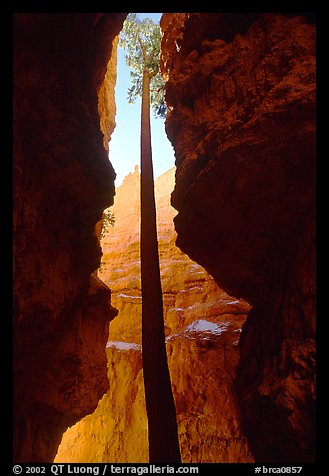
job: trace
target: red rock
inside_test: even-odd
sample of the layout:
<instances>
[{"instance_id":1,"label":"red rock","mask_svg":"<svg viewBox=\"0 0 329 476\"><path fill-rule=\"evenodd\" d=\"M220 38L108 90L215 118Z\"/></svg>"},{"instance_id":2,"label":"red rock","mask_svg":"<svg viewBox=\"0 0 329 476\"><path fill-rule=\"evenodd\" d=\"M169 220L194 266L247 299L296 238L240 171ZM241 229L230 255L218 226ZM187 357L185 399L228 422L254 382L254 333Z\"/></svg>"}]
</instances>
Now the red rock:
<instances>
[{"instance_id":1,"label":"red rock","mask_svg":"<svg viewBox=\"0 0 329 476\"><path fill-rule=\"evenodd\" d=\"M311 14L304 17L293 14L191 14L165 14L162 67L167 83L168 118L166 128L175 149L177 169L173 202L179 213L175 219L179 247L208 271L227 294L246 299L253 306L242 332L236 388L244 428L256 461L285 463L314 461L315 363L315 211L315 31ZM99 265L101 253L97 237L102 210L113 202L114 174L104 146L114 121L104 108L106 98L113 94L112 88L101 90L115 35L120 31L125 14L39 14L14 14L14 265L14 462L51 462L64 429L92 411L108 388L104 347L109 321L116 315L110 304L109 290L92 275ZM229 443L230 452L221 451L221 459L249 459L248 445L236 418L237 413L231 404L230 414L216 436ZM165 304L197 303L196 295L181 269L177 283L170 279ZM190 311L167 313L167 334L179 334L197 319ZM186 458L206 458L211 450L184 445ZM203 353L197 354L185 339L181 353L199 363ZM188 435L197 432L194 419L182 418ZM230 389L234 369L229 367L221 388ZM117 318L119 332L127 339L132 329ZM181 381L177 394L181 415L185 412L181 389L186 385ZM207 360L194 372L199 386ZM200 427L214 435L207 416ZM211 390L210 380L205 380L205 394ZM233 444L235 427L241 442ZM213 408L213 393L206 408ZM214 280L205 283L214 291ZM134 242L128 252L136 253ZM162 233L169 239L165 226Z\"/></svg>"},{"instance_id":2,"label":"red rock","mask_svg":"<svg viewBox=\"0 0 329 476\"><path fill-rule=\"evenodd\" d=\"M175 246L176 233L172 222L176 212L170 204L170 196L175 184L175 169L173 168L156 179L155 184L158 238L161 278L166 318L165 316L166 334L174 333L201 317L218 319L218 316L229 314L243 315L249 311L250 307L245 301L234 298L222 291L203 268L191 260ZM99 276L111 289L113 306L119 310L119 316L110 324L110 339L116 340L141 343L141 304L139 236L140 232L140 190L139 185L140 175L137 167L134 172L126 177L121 187L117 187L114 205L111 210L115 218L115 226L109 226L107 234L102 240L103 254Z\"/></svg>"},{"instance_id":3,"label":"red rock","mask_svg":"<svg viewBox=\"0 0 329 476\"><path fill-rule=\"evenodd\" d=\"M100 122L104 133L111 129L110 118L100 121L98 110L98 95L112 51L113 39L120 30L125 14L14 14L14 218L14 301L15 305L14 330L14 462L52 462L64 429L92 411L108 387L105 347L109 322L117 313L110 307L110 294L108 288L92 275L99 265L101 254L99 243L94 233L95 224L100 220L103 209L113 203L114 187L114 172L104 148ZM102 116L102 104L99 109Z\"/></svg>"},{"instance_id":4,"label":"red rock","mask_svg":"<svg viewBox=\"0 0 329 476\"><path fill-rule=\"evenodd\" d=\"M175 150L177 170L172 202L178 213L175 219L178 246L212 275L221 288L230 294L246 299L253 307L242 332L238 373L236 383L246 430L256 461L271 462L314 461L314 436L315 264L315 30L311 16L305 17L294 14L192 14L167 14L163 20L162 71L166 80L166 100L169 110L165 128Z\"/></svg>"},{"instance_id":5,"label":"red rock","mask_svg":"<svg viewBox=\"0 0 329 476\"><path fill-rule=\"evenodd\" d=\"M238 344L241 328L250 307L247 303L229 296L221 290L201 266L192 261L175 246L176 235L173 224L173 218L176 212L170 205L170 195L174 185L175 168L173 168L155 180L159 250L162 287L164 299L168 361L176 406L179 437L183 462L249 462L253 460L246 438L240 426L239 414L232 385L238 360ZM119 315L110 323L110 340L107 347L110 389L100 402L95 412L81 420L64 434L55 462L148 462L147 423L142 372L141 347L141 306L139 236L139 188L140 176L137 167L116 191L115 201L111 210L115 217L115 222L102 240L103 255L100 276L111 288L113 305L119 310Z\"/></svg>"}]
</instances>

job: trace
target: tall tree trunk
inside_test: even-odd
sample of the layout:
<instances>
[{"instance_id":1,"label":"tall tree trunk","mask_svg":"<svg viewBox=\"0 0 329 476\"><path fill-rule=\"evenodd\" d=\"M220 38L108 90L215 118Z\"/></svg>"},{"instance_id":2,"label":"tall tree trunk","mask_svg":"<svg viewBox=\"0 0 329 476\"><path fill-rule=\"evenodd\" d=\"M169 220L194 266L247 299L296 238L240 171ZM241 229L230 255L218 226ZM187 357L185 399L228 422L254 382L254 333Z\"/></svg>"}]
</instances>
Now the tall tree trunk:
<instances>
[{"instance_id":1,"label":"tall tree trunk","mask_svg":"<svg viewBox=\"0 0 329 476\"><path fill-rule=\"evenodd\" d=\"M164 327L162 292L160 277L156 221L156 209L155 204L151 141L150 116L150 74L145 70L143 77L141 122L141 271L142 293L142 349L145 392L149 437L149 455L151 463L180 463L181 459L176 418L176 411L172 391L166 353Z\"/></svg>"}]
</instances>

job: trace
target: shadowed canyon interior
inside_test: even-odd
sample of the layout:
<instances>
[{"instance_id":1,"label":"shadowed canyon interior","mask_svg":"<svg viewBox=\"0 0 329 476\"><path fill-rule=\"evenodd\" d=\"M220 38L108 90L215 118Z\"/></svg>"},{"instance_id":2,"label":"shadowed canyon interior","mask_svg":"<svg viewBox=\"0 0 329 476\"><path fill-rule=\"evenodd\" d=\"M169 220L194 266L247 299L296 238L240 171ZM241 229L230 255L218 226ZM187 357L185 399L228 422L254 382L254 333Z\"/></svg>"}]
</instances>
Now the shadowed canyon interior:
<instances>
[{"instance_id":1,"label":"shadowed canyon interior","mask_svg":"<svg viewBox=\"0 0 329 476\"><path fill-rule=\"evenodd\" d=\"M166 82L166 133L175 150L176 168L157 179L160 253L166 320L167 351L176 406L182 457L185 462L258 462L302 463L315 461L315 26L312 14L273 14L167 13L162 16L161 70ZM116 38L126 17L126 13L14 14L14 424L14 462L84 461L147 462L147 429L144 405L140 345L140 299L138 277L138 170L131 174L117 191L117 221L103 241L103 259L100 243L100 222L103 210L113 204L115 172L108 158L108 141L115 126ZM123 187L129 188L129 205L124 203ZM171 202L178 214L168 205L172 188Z\"/></svg>"},{"instance_id":2,"label":"shadowed canyon interior","mask_svg":"<svg viewBox=\"0 0 329 476\"><path fill-rule=\"evenodd\" d=\"M238 343L242 325L250 308L246 302L231 297L221 290L201 266L192 261L175 246L176 235L173 224L174 210L170 205L170 195L174 187L175 169L173 168L155 180L161 279L164 302L168 358L178 421L178 428L183 462L204 461L252 461L247 442L239 427L239 418L232 385L238 358ZM141 302L139 229L140 217L140 174L136 169L116 191L113 209L115 222L101 242L103 250L102 264L99 276L111 289L111 302L120 312L110 325L110 339L107 345L109 381L113 383L93 414L86 417L64 434L55 462L107 462L144 462L148 460L147 421L144 394L141 351L142 335L141 323L142 317Z\"/></svg>"}]
</instances>

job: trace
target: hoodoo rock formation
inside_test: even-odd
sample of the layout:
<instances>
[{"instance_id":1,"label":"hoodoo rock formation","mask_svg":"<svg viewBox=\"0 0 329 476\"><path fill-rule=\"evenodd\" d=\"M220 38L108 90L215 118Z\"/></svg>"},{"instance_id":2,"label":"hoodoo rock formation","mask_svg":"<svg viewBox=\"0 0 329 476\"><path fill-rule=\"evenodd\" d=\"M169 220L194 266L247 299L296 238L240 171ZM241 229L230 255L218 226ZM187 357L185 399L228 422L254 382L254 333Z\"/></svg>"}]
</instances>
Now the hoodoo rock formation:
<instances>
[{"instance_id":1,"label":"hoodoo rock formation","mask_svg":"<svg viewBox=\"0 0 329 476\"><path fill-rule=\"evenodd\" d=\"M236 385L245 428L256 461L271 462L312 462L315 457L315 388L314 384L315 364L315 29L313 16L298 14L164 14L161 23L164 34L162 45L162 70L166 80L166 100L169 110L166 123L166 130L175 150L177 171L172 203L179 213L175 218L178 246L194 260L201 264L229 294L246 299L253 307L243 328Z\"/></svg>"},{"instance_id":2,"label":"hoodoo rock formation","mask_svg":"<svg viewBox=\"0 0 329 476\"><path fill-rule=\"evenodd\" d=\"M94 229L105 208L113 203L115 175L103 144L103 135L108 137L114 124L114 106L104 109L104 97L110 97L117 68L112 55L112 44L120 30L126 14L121 13L69 14L14 14L14 21L14 305L14 462L49 462L53 460L63 432L70 425L95 409L99 400L108 388L107 365L105 349L108 333L108 323L117 313L111 308L109 288L92 274L99 266L101 251ZM112 79L112 85L101 88L109 60L111 64L107 73Z\"/></svg>"},{"instance_id":3,"label":"hoodoo rock formation","mask_svg":"<svg viewBox=\"0 0 329 476\"><path fill-rule=\"evenodd\" d=\"M173 224L173 218L176 212L170 205L170 195L174 185L174 168L157 178L155 182L161 275L164 298L167 351L175 401L182 458L184 462L244 462L253 461L246 438L241 430L233 385L238 356L238 343L242 325L250 308L246 302L231 297L221 290L201 266L192 261L175 246L176 235ZM109 229L102 241L103 255L99 276L111 289L112 304L119 310L118 316L110 323L110 340L107 347L110 389L100 402L96 411L69 429L64 435L55 462L148 462L146 411L145 407L141 353L141 299L139 233L139 189L140 175L137 169L126 177L121 187L117 188L114 205L111 209L115 217L115 225Z\"/></svg>"}]
</instances>

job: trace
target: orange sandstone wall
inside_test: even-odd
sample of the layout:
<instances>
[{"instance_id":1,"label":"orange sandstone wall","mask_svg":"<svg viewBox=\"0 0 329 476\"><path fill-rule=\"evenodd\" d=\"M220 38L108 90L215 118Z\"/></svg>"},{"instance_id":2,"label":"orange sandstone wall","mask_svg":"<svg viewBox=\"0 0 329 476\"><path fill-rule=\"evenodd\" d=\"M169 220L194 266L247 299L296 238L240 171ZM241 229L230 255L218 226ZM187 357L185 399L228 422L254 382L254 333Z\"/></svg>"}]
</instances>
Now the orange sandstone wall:
<instances>
[{"instance_id":1,"label":"orange sandstone wall","mask_svg":"<svg viewBox=\"0 0 329 476\"><path fill-rule=\"evenodd\" d=\"M246 299L253 307L243 328L240 344L240 357L236 384L244 427L257 462L313 462L315 457L315 134L315 27L313 14L270 14L178 13L164 15L161 22L164 34L162 42L162 71L166 81L166 100L169 111L166 122L166 130L175 150L177 173L172 202L178 213L175 219L178 246L212 275L221 288L230 294Z\"/></svg>"},{"instance_id":2,"label":"orange sandstone wall","mask_svg":"<svg viewBox=\"0 0 329 476\"><path fill-rule=\"evenodd\" d=\"M170 194L173 189L175 169L173 168L155 180L161 276L164 299L168 360L177 412L178 428L183 462L245 462L253 460L247 441L241 429L234 391L232 386L238 359L238 344L242 325L250 306L245 302L231 297L221 290L203 268L191 260L175 246L176 235L173 225L173 218L176 212L170 205ZM102 241L103 255L100 276L110 287L112 292L112 302L119 311L118 316L110 323L110 335L107 349L110 389L100 402L96 411L79 422L65 433L55 462L148 462L147 425L142 372L141 349L141 305L139 239L139 187L140 177L137 167L116 191L114 205L111 209L115 216L115 225L109 229Z\"/></svg>"},{"instance_id":3,"label":"orange sandstone wall","mask_svg":"<svg viewBox=\"0 0 329 476\"><path fill-rule=\"evenodd\" d=\"M102 210L113 202L114 188L114 172L104 147L98 110L98 95L112 52L113 41L120 30L126 14L121 13L77 14L21 14L14 15L14 189L14 370L14 462L49 462L53 459L63 432L67 427L95 409L99 400L108 388L105 347L108 333L108 323L116 314L110 304L110 293L108 287L92 274L99 266L101 251L94 229L102 214ZM105 118L100 104L102 131L107 135L113 127L113 111Z\"/></svg>"},{"instance_id":4,"label":"orange sandstone wall","mask_svg":"<svg viewBox=\"0 0 329 476\"><path fill-rule=\"evenodd\" d=\"M205 304L236 306L229 296L214 290L214 280L194 273L201 271L172 251L177 266L192 270L189 278L179 278L180 288L168 278L167 346L174 358L175 375L180 376L188 354L196 369L191 376L207 387L197 395L207 395L214 375L217 395L228 395L230 412L221 429L210 423L215 393L211 391L207 404L197 401L197 415L180 420L180 436L186 460L212 459L210 448L190 446L191 436L201 432L204 440L218 441L220 461L250 460L248 442L256 460L264 462L305 462L314 460L315 362L315 166L315 28L312 14L194 14L166 14L163 18L162 71L167 80L166 99L169 110L166 129L175 149L177 169L173 203L178 212L175 222L180 248L206 269L227 293L247 300L253 307L243 327L236 383L239 408L234 410L230 367L221 381L222 352L200 365L200 359L211 354L216 341L227 336L231 354L237 347L228 334L240 328L239 309L223 314L209 306L199 312L198 285L208 286L206 296L218 296ZM113 115L105 110L105 97L113 93L100 91L115 38L121 27L126 14L14 14L14 298L14 462L52 461L64 429L94 410L108 388L105 347L109 321L117 314L111 307L108 287L93 275L100 263L101 251L94 230L104 208L112 204L114 171L109 162L104 144L114 123ZM184 402L190 399L184 378L189 379L188 373L174 383L180 419L185 412ZM138 297L137 273L129 295L125 291L125 268L121 276L117 266L117 294ZM113 335L128 343L134 329L122 324L119 317L113 322ZM132 374L136 376L135 395L126 401L140 402L140 370L132 365ZM145 435L140 410L129 417L127 424L139 420L141 434ZM132 241L125 262L136 262L136 245ZM213 325L211 334L200 317L208 312ZM237 421L237 413L241 411L247 442ZM181 338L181 351L175 350Z\"/></svg>"}]
</instances>

